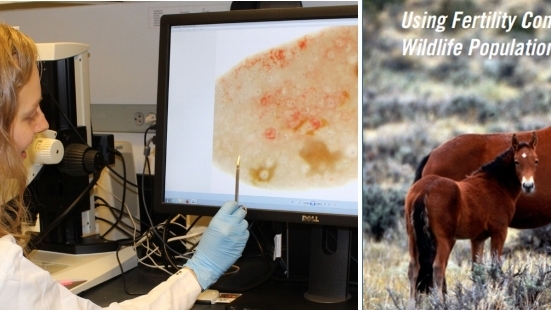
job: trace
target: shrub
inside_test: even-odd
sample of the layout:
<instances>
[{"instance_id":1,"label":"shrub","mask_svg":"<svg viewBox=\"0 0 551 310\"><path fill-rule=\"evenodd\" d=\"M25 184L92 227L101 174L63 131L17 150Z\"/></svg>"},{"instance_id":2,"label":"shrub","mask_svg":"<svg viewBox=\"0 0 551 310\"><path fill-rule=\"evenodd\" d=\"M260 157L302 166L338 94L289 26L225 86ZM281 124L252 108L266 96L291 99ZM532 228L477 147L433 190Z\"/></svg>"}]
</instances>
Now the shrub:
<instances>
[{"instance_id":1,"label":"shrub","mask_svg":"<svg viewBox=\"0 0 551 310\"><path fill-rule=\"evenodd\" d=\"M548 290L551 283L551 266L546 263L536 264L534 270L529 270L526 264L515 261L504 270L502 269L501 264L494 259L483 264L474 264L471 277L473 283L472 287L466 287L457 281L453 289L454 294L449 295L448 300L443 301L431 296L432 309L540 309L540 294Z\"/></svg>"},{"instance_id":2,"label":"shrub","mask_svg":"<svg viewBox=\"0 0 551 310\"><path fill-rule=\"evenodd\" d=\"M417 309L444 309L449 310L472 309L538 309L547 308L550 301L549 297L551 281L551 265L547 262L543 262L534 260L522 261L517 258L509 262L508 266L503 268L501 262L494 260L488 260L481 264L474 264L470 278L472 285L467 286L458 281L453 281L446 297L442 300L433 292L427 296L421 295ZM391 290L388 290L395 306L399 309L405 309L405 302L403 298Z\"/></svg>"},{"instance_id":3,"label":"shrub","mask_svg":"<svg viewBox=\"0 0 551 310\"><path fill-rule=\"evenodd\" d=\"M551 224L545 226L533 229L520 230L518 234L519 243L525 248L529 248L540 251L545 251L551 247Z\"/></svg>"},{"instance_id":4,"label":"shrub","mask_svg":"<svg viewBox=\"0 0 551 310\"><path fill-rule=\"evenodd\" d=\"M379 241L396 226L397 221L403 219L404 209L404 202L406 191L404 188L396 187L385 189L377 185L369 185L364 188L363 193L363 220L365 224L365 232L368 236L373 237L375 241Z\"/></svg>"}]
</instances>

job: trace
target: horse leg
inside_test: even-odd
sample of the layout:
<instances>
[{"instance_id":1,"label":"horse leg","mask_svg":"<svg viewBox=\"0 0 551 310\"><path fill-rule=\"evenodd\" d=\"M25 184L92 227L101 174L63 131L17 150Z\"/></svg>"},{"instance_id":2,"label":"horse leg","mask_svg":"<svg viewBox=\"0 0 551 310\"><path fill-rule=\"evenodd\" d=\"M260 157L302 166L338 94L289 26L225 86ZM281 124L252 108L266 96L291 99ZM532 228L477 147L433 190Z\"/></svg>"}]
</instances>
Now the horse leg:
<instances>
[{"instance_id":1,"label":"horse leg","mask_svg":"<svg viewBox=\"0 0 551 310\"><path fill-rule=\"evenodd\" d=\"M482 239L471 239L471 244L472 260L473 264L475 263L479 264L482 263L483 257L484 243L486 239L486 238Z\"/></svg>"},{"instance_id":2,"label":"horse leg","mask_svg":"<svg viewBox=\"0 0 551 310\"><path fill-rule=\"evenodd\" d=\"M414 310L416 306L417 298L417 289L416 285L420 266L415 257L418 257L411 254L410 255L411 257L408 270L408 276L410 283L410 297L408 303L407 309L410 310Z\"/></svg>"},{"instance_id":3,"label":"horse leg","mask_svg":"<svg viewBox=\"0 0 551 310\"><path fill-rule=\"evenodd\" d=\"M411 212L412 206L411 202L406 200L406 206L405 210L407 215L411 214L412 219L407 216L406 225L407 234L408 234L410 260L408 270L408 276L410 284L410 297L408 303L407 310L414 310L416 306L417 298L417 281L419 274L420 269L419 256L419 251L417 247L417 242L416 237L415 230L413 226L413 212Z\"/></svg>"},{"instance_id":4,"label":"horse leg","mask_svg":"<svg viewBox=\"0 0 551 310\"><path fill-rule=\"evenodd\" d=\"M491 248L492 260L495 260L501 267L501 258L505 241L507 236L507 227L495 232L491 235Z\"/></svg>"},{"instance_id":5,"label":"horse leg","mask_svg":"<svg viewBox=\"0 0 551 310\"><path fill-rule=\"evenodd\" d=\"M410 310L414 310L416 305L417 293L417 280L420 267L418 260L418 250L416 246L415 233L414 233L410 223L406 223L409 240L409 247L410 261L408 269L408 276L410 283L410 296L407 309Z\"/></svg>"},{"instance_id":6,"label":"horse leg","mask_svg":"<svg viewBox=\"0 0 551 310\"><path fill-rule=\"evenodd\" d=\"M455 243L455 239L451 238L446 239L438 239L435 260L433 266L433 273L434 289L436 293L440 300L443 300L444 291L445 271L447 267L448 260L452 249Z\"/></svg>"}]
</instances>

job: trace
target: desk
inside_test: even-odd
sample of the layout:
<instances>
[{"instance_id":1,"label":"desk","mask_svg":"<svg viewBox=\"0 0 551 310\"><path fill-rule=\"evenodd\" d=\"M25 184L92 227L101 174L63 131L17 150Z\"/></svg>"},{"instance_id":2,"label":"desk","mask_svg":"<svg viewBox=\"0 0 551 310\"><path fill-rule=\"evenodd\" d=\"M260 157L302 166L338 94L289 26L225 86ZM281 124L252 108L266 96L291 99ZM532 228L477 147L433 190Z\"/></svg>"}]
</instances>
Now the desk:
<instances>
[{"instance_id":1,"label":"desk","mask_svg":"<svg viewBox=\"0 0 551 310\"><path fill-rule=\"evenodd\" d=\"M348 301L342 303L332 304L319 304L307 300L302 296L307 290L307 282L286 282L270 280L265 283L253 289L243 292L241 296L231 303L231 305L246 307L257 308L263 310L305 310L309 309L324 310L354 310L358 309L358 297L356 288L350 292L352 296ZM123 288L123 283L122 276L118 276L110 280L79 294L81 296L91 300L97 304L104 307L113 302L117 302L136 297L126 294ZM125 273L126 286L129 292L134 293L145 293L160 283L168 278L168 274L161 271L148 268L143 266L139 266ZM191 309L196 310L224 310L227 304L204 305L197 304Z\"/></svg>"}]
</instances>

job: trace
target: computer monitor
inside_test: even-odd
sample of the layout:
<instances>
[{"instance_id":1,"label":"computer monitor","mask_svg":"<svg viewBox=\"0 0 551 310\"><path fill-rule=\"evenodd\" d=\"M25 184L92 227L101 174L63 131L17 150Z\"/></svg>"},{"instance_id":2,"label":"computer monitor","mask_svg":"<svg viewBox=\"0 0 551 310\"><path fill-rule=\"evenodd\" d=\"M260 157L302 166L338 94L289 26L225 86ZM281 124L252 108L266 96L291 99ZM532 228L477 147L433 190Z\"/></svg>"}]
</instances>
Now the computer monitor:
<instances>
[{"instance_id":1,"label":"computer monitor","mask_svg":"<svg viewBox=\"0 0 551 310\"><path fill-rule=\"evenodd\" d=\"M224 202L236 198L236 166L239 157L239 186L238 201L248 208L247 219L310 224L320 229L326 225L349 228L358 226L359 159L358 154L358 6L266 9L172 15L161 17L156 135L154 207L155 212L201 215L214 215ZM343 246L347 258L349 246ZM327 271L337 266L325 266Z\"/></svg>"}]
</instances>

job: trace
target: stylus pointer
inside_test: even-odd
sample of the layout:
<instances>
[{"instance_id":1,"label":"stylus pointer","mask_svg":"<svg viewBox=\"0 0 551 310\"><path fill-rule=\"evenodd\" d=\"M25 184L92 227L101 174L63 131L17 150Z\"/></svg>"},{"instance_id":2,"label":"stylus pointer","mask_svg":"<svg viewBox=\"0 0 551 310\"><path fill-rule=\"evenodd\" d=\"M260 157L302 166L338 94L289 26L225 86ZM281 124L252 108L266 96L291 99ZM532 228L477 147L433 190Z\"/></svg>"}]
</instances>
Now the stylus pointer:
<instances>
[{"instance_id":1,"label":"stylus pointer","mask_svg":"<svg viewBox=\"0 0 551 310\"><path fill-rule=\"evenodd\" d=\"M239 181L240 163L240 154L237 159L236 168L236 172L235 189L235 201L238 202L239 190Z\"/></svg>"}]
</instances>

